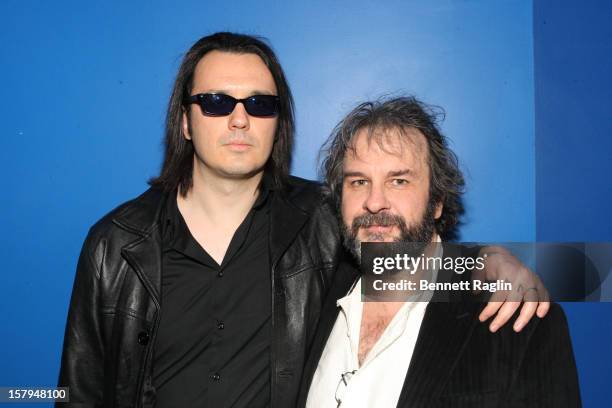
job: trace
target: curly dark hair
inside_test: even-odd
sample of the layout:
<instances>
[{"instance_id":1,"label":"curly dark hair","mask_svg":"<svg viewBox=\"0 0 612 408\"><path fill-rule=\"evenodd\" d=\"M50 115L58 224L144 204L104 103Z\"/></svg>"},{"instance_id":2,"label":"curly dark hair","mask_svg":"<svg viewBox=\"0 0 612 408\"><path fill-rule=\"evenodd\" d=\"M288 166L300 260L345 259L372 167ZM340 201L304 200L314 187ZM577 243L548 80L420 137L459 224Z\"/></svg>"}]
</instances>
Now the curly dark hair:
<instances>
[{"instance_id":1,"label":"curly dark hair","mask_svg":"<svg viewBox=\"0 0 612 408\"><path fill-rule=\"evenodd\" d=\"M406 136L408 131L414 128L424 135L428 146L428 163L430 171L430 202L443 203L443 211L441 217L435 221L436 231L444 241L457 239L461 216L464 212L462 198L465 182L455 154L449 147L446 137L440 132L438 125L439 118L444 118L444 112L441 108L428 105L411 96L384 98L374 101L361 103L339 122L322 148L319 157L325 157L321 162L320 173L327 185L328 193L340 209L344 159L348 150L354 151L354 137L361 129L367 129L369 141L374 140L382 147L382 136L391 130L397 130L402 136Z\"/></svg>"}]
</instances>

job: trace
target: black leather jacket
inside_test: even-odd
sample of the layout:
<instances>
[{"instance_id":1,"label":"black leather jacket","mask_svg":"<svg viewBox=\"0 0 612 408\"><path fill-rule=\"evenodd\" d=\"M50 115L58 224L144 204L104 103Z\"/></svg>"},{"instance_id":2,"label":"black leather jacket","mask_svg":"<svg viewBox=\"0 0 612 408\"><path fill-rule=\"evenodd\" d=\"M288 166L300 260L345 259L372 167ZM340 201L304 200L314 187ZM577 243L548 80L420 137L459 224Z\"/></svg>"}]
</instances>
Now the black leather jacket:
<instances>
[{"instance_id":1,"label":"black leather jacket","mask_svg":"<svg viewBox=\"0 0 612 408\"><path fill-rule=\"evenodd\" d=\"M91 406L118 407L152 407L155 402L155 390L152 383L152 356L160 315L161 261L161 239L158 220L167 195L156 189L150 189L139 197L120 206L104 217L92 227L85 241L79 260L69 311L62 358L59 385L70 387L70 401ZM312 182L292 177L285 188L272 194L270 237L272 299L261 299L272 302L272 316L273 334L271 350L271 403L273 407L294 407L308 348L311 343L324 299L339 258L339 237L331 206L322 198L320 187Z\"/></svg>"}]
</instances>

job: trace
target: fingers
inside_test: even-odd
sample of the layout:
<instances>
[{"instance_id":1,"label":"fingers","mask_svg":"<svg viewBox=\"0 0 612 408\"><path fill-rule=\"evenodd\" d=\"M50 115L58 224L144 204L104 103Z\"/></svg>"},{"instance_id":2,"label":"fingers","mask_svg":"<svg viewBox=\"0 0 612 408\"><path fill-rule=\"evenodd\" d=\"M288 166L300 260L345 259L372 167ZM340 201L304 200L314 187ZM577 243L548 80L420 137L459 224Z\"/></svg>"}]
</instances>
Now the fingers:
<instances>
[{"instance_id":1,"label":"fingers","mask_svg":"<svg viewBox=\"0 0 612 408\"><path fill-rule=\"evenodd\" d=\"M519 282L515 282L511 291L498 291L494 293L486 307L484 308L479 317L481 321L485 320L498 313L488 327L491 332L496 332L502 326L507 323L519 307L525 295L525 287L523 283ZM536 308L531 306L521 310L523 321L519 315L518 326L515 324L514 328L520 330L533 315Z\"/></svg>"},{"instance_id":2,"label":"fingers","mask_svg":"<svg viewBox=\"0 0 612 408\"><path fill-rule=\"evenodd\" d=\"M536 313L538 317L543 318L547 314L550 309L550 299L548 290L544 286L540 278L536 275L537 280L537 284L536 286L539 298L539 304L537 308L537 312Z\"/></svg>"},{"instance_id":3,"label":"fingers","mask_svg":"<svg viewBox=\"0 0 612 408\"><path fill-rule=\"evenodd\" d=\"M505 249L506 248L493 246L481 248L481 255L486 253L488 257L484 271L485 279L491 281L499 279L512 283L513 291L497 291L491 298L489 302L479 315L479 319L482 323L495 315L495 317L489 326L490 331L494 332L507 323L520 306L524 302L519 315L513 325L514 331L518 332L522 330L532 318L534 314L541 318L547 314L550 308L549 294L539 277L524 265L510 252Z\"/></svg>"},{"instance_id":4,"label":"fingers","mask_svg":"<svg viewBox=\"0 0 612 408\"><path fill-rule=\"evenodd\" d=\"M483 322L487 320L494 315L500 308L503 304L506 298L506 295L500 292L495 292L491 297L485 308L484 308L479 316L479 321Z\"/></svg>"},{"instance_id":5,"label":"fingers","mask_svg":"<svg viewBox=\"0 0 612 408\"><path fill-rule=\"evenodd\" d=\"M547 302L540 302L537 308L537 316L540 318L544 318L548 312L550 308L550 302L546 301Z\"/></svg>"},{"instance_id":6,"label":"fingers","mask_svg":"<svg viewBox=\"0 0 612 408\"><path fill-rule=\"evenodd\" d=\"M518 308L522 302L512 301L505 301L492 322L489 326L489 330L492 332L495 332L509 320Z\"/></svg>"},{"instance_id":7,"label":"fingers","mask_svg":"<svg viewBox=\"0 0 612 408\"><path fill-rule=\"evenodd\" d=\"M520 332L534 316L534 314L541 318L545 316L551 306L548 300L548 293L537 276L537 286L525 288L524 284L518 283L516 287L512 292L506 291L498 291L492 296L490 301L480 314L479 318L481 322L486 320L497 314L489 326L490 332L495 332L502 326L507 323L521 305L522 305L519 315L513 325L514 332Z\"/></svg>"},{"instance_id":8,"label":"fingers","mask_svg":"<svg viewBox=\"0 0 612 408\"><path fill-rule=\"evenodd\" d=\"M551 303L544 299L540 293L540 289L544 291L544 296L548 296L546 291L540 282L540 286L529 288L522 293L523 300L524 302L519 315L513 326L513 330L516 332L520 332L534 316L537 312L538 317L542 318L547 313Z\"/></svg>"},{"instance_id":9,"label":"fingers","mask_svg":"<svg viewBox=\"0 0 612 408\"><path fill-rule=\"evenodd\" d=\"M535 312L539 318L543 318L550 308L550 303L548 300L548 293L538 276L534 274L535 286L527 289L522 293L524 303L518 318L513 326L514 331L519 333L533 317Z\"/></svg>"},{"instance_id":10,"label":"fingers","mask_svg":"<svg viewBox=\"0 0 612 408\"><path fill-rule=\"evenodd\" d=\"M488 302L486 307L484 308L479 316L479 321L483 322L487 320L497 312L501 306L502 306L503 302L490 302L492 301Z\"/></svg>"},{"instance_id":11,"label":"fingers","mask_svg":"<svg viewBox=\"0 0 612 408\"><path fill-rule=\"evenodd\" d=\"M521 311L513 326L513 330L516 332L520 332L525 326L533 316L536 311L538 307L538 302L531 301L523 303Z\"/></svg>"}]
</instances>

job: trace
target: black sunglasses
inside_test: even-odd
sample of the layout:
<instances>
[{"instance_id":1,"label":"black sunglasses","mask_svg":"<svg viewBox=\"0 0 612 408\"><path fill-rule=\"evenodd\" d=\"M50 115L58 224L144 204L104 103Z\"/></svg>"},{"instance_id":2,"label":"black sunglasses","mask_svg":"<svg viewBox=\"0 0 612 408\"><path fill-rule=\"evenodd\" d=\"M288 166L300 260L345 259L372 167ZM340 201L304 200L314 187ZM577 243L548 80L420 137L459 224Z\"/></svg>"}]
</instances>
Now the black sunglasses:
<instances>
[{"instance_id":1,"label":"black sunglasses","mask_svg":"<svg viewBox=\"0 0 612 408\"><path fill-rule=\"evenodd\" d=\"M277 115L279 111L280 100L278 96L270 95L255 95L242 99L237 99L228 95L220 93L205 93L190 96L187 100L189 104L197 103L201 108L203 114L213 116L225 116L231 114L238 103L242 103L247 113L252 116L257 117L272 117Z\"/></svg>"}]
</instances>

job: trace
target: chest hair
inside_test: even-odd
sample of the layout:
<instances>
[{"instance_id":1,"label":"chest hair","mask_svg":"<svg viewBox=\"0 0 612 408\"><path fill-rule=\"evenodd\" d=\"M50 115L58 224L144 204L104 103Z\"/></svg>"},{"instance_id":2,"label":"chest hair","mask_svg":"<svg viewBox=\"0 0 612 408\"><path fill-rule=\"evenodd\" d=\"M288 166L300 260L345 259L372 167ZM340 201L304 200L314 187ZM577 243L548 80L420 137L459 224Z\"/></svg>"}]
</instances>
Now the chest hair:
<instances>
[{"instance_id":1,"label":"chest hair","mask_svg":"<svg viewBox=\"0 0 612 408\"><path fill-rule=\"evenodd\" d=\"M359 365L361 366L369 353L381 336L399 309L402 307L403 303L399 302L365 302L363 306L358 353L358 357Z\"/></svg>"}]
</instances>

